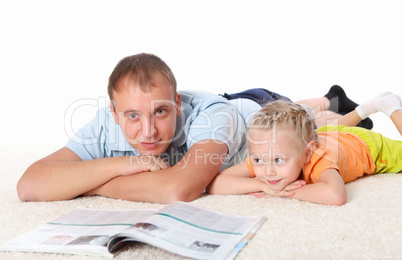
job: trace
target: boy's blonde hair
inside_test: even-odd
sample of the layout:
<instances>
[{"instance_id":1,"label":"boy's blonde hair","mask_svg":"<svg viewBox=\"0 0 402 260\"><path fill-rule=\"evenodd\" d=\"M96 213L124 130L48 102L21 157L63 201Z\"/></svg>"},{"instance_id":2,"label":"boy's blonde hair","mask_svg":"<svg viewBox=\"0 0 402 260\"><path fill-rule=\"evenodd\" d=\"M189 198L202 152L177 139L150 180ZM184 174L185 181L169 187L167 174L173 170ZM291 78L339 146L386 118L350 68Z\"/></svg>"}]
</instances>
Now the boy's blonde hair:
<instances>
[{"instance_id":1,"label":"boy's blonde hair","mask_svg":"<svg viewBox=\"0 0 402 260\"><path fill-rule=\"evenodd\" d=\"M317 134L315 130L315 124L314 113L311 108L285 100L276 100L265 105L253 118L249 127L256 129L274 129L283 126L290 126L294 128L296 133L305 146L311 141L317 142Z\"/></svg>"},{"instance_id":2,"label":"boy's blonde hair","mask_svg":"<svg viewBox=\"0 0 402 260\"><path fill-rule=\"evenodd\" d=\"M118 91L118 85L119 81L127 76L136 83L136 85L140 87L142 91L149 91L149 87L153 86L155 78L159 76L165 79L172 87L175 95L176 91L177 85L174 75L168 65L161 59L155 55L144 53L126 57L121 60L116 66L109 78L108 89L108 94L111 100L112 98L113 91Z\"/></svg>"}]
</instances>

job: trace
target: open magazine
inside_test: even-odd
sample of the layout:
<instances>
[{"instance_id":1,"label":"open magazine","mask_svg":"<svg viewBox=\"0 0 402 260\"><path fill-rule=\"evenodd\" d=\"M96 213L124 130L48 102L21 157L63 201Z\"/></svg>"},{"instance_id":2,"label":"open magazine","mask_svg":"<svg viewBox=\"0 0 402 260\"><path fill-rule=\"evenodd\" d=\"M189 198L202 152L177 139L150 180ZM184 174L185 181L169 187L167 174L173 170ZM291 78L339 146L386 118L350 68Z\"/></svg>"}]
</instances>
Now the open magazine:
<instances>
[{"instance_id":1,"label":"open magazine","mask_svg":"<svg viewBox=\"0 0 402 260\"><path fill-rule=\"evenodd\" d=\"M111 257L122 248L134 242L146 243L186 257L201 259L233 259L265 221L266 217L246 217L227 215L201 208L186 202L175 202L158 211L145 209L127 210L114 210L77 208L58 218L5 243L0 246L0 251L14 251L37 252L81 254Z\"/></svg>"}]
</instances>

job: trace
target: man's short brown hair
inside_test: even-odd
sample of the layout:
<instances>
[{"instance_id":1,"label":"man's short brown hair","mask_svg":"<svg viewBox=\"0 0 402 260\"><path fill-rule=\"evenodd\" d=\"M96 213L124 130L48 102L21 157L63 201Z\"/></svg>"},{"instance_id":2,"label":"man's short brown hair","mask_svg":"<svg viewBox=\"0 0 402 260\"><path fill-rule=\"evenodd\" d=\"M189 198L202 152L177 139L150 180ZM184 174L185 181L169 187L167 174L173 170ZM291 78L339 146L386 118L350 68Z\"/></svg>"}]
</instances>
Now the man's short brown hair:
<instances>
[{"instance_id":1,"label":"man's short brown hair","mask_svg":"<svg viewBox=\"0 0 402 260\"><path fill-rule=\"evenodd\" d=\"M177 84L174 75L168 65L161 59L155 55L144 53L140 54L134 55L126 57L119 61L109 78L108 89L108 93L110 100L112 97L113 91L119 91L118 87L119 81L127 77L127 76L132 80L144 91L148 91L149 87L153 86L155 78L159 76L163 77L173 88L175 94L176 92Z\"/></svg>"}]
</instances>

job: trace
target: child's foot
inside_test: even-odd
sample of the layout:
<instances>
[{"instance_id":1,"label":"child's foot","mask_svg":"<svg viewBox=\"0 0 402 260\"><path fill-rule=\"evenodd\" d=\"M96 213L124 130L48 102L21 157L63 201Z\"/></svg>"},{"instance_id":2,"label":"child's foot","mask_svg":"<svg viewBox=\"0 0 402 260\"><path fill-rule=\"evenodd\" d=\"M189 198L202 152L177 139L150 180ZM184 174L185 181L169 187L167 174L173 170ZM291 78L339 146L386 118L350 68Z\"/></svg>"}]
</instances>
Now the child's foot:
<instances>
[{"instance_id":1,"label":"child's foot","mask_svg":"<svg viewBox=\"0 0 402 260\"><path fill-rule=\"evenodd\" d=\"M368 129L369 130L371 130L372 129L374 125L373 126L373 121L369 118L368 117L364 119L359 122L356 126ZM348 113L341 113L341 115L345 115Z\"/></svg>"},{"instance_id":2,"label":"child's foot","mask_svg":"<svg viewBox=\"0 0 402 260\"><path fill-rule=\"evenodd\" d=\"M384 92L378 96L356 107L356 111L360 117L360 118L364 119L368 117L370 115L379 111L381 111L375 106L376 102L389 95L393 93L389 92Z\"/></svg>"},{"instance_id":3,"label":"child's foot","mask_svg":"<svg viewBox=\"0 0 402 260\"><path fill-rule=\"evenodd\" d=\"M340 86L336 85L334 85L325 96L330 101L330 105L329 110L344 115L352 111L359 105L347 97L345 91ZM366 117L370 114L361 119L364 119L356 125L367 129L372 129L373 127L373 123L371 119Z\"/></svg>"},{"instance_id":4,"label":"child's foot","mask_svg":"<svg viewBox=\"0 0 402 260\"><path fill-rule=\"evenodd\" d=\"M340 113L348 113L354 110L358 105L358 104L351 100L347 97L345 91L340 86L336 85L334 85L325 96L326 97L327 97L330 102L330 105L329 110Z\"/></svg>"},{"instance_id":5,"label":"child's foot","mask_svg":"<svg viewBox=\"0 0 402 260\"><path fill-rule=\"evenodd\" d=\"M362 120L356 125L356 126L368 129L369 130L371 130L373 127L373 122L370 118L366 118Z\"/></svg>"},{"instance_id":6,"label":"child's foot","mask_svg":"<svg viewBox=\"0 0 402 260\"><path fill-rule=\"evenodd\" d=\"M400 97L397 95L392 93L390 94L385 96L379 99L374 102L374 105L377 110L382 112L384 113L390 117L393 112L397 110L402 110L402 103Z\"/></svg>"}]
</instances>

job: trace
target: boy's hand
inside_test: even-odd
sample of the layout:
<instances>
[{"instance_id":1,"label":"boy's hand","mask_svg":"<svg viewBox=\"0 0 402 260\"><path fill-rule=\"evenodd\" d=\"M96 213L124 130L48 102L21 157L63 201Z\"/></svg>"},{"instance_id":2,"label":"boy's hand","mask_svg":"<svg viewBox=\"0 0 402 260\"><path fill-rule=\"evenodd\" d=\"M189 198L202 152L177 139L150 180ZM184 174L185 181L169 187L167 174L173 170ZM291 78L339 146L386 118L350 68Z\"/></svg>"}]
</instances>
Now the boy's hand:
<instances>
[{"instance_id":1,"label":"boy's hand","mask_svg":"<svg viewBox=\"0 0 402 260\"><path fill-rule=\"evenodd\" d=\"M248 193L251 195L257 198L263 198L271 196L280 197L289 197L294 195L295 193L294 191L304 186L307 183L303 180L298 180L290 184L284 189L280 191L274 191L268 188L268 185L264 185L263 190L262 192L258 192Z\"/></svg>"},{"instance_id":2,"label":"boy's hand","mask_svg":"<svg viewBox=\"0 0 402 260\"><path fill-rule=\"evenodd\" d=\"M305 185L306 185L306 181L302 180L296 180L296 181L289 184L284 190L287 191L293 191L298 189Z\"/></svg>"}]
</instances>

